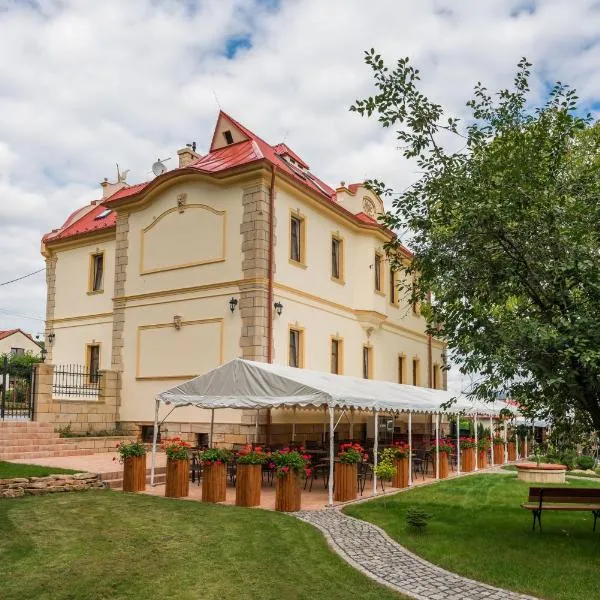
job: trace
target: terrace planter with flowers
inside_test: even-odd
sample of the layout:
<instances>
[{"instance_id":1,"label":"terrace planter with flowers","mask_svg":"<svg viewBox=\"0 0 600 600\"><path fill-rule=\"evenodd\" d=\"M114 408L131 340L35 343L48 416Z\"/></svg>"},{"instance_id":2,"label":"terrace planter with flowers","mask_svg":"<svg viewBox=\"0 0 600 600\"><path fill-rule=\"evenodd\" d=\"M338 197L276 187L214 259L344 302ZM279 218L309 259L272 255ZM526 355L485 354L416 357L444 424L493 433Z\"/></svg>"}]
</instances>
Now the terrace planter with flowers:
<instances>
[{"instance_id":1,"label":"terrace planter with flowers","mask_svg":"<svg viewBox=\"0 0 600 600\"><path fill-rule=\"evenodd\" d=\"M464 472L470 472L474 471L475 467L475 452L476 444L474 438L466 437L460 438L461 452L461 470Z\"/></svg>"},{"instance_id":2,"label":"terrace planter with flowers","mask_svg":"<svg viewBox=\"0 0 600 600\"><path fill-rule=\"evenodd\" d=\"M146 449L143 443L135 442L129 442L125 441L116 445L119 456L119 462L123 463L123 491L132 492L144 491L146 486Z\"/></svg>"},{"instance_id":3,"label":"terrace planter with flowers","mask_svg":"<svg viewBox=\"0 0 600 600\"><path fill-rule=\"evenodd\" d=\"M488 464L488 450L490 446L490 439L486 437L478 439L478 468L483 469L487 468Z\"/></svg>"},{"instance_id":4,"label":"terrace planter with flowers","mask_svg":"<svg viewBox=\"0 0 600 600\"><path fill-rule=\"evenodd\" d=\"M202 501L207 502L216 503L225 501L226 497L226 464L230 456L230 452L224 449L210 448L200 453L200 459L203 465L202 488Z\"/></svg>"},{"instance_id":5,"label":"terrace planter with flowers","mask_svg":"<svg viewBox=\"0 0 600 600\"><path fill-rule=\"evenodd\" d=\"M406 443L402 442L395 442L390 449L394 455L393 463L396 469L396 471L392 479L392 487L397 488L405 488L409 486L409 458L411 450L410 446Z\"/></svg>"},{"instance_id":6,"label":"terrace planter with flowers","mask_svg":"<svg viewBox=\"0 0 600 600\"><path fill-rule=\"evenodd\" d=\"M436 465L436 461L439 460L439 478L443 479L448 477L448 470L449 456L455 447L452 443L446 440L440 440L436 450L436 446L433 447L432 452L434 463L434 469L437 469Z\"/></svg>"},{"instance_id":7,"label":"terrace planter with flowers","mask_svg":"<svg viewBox=\"0 0 600 600\"><path fill-rule=\"evenodd\" d=\"M516 441L515 443L516 438L512 437L509 441L507 445L508 460L509 462L516 461Z\"/></svg>"},{"instance_id":8,"label":"terrace planter with flowers","mask_svg":"<svg viewBox=\"0 0 600 600\"><path fill-rule=\"evenodd\" d=\"M251 445L247 445L236 454L236 506L252 507L260 505L262 474L262 465L266 463L268 456L259 446L253 449Z\"/></svg>"},{"instance_id":9,"label":"terrace planter with flowers","mask_svg":"<svg viewBox=\"0 0 600 600\"><path fill-rule=\"evenodd\" d=\"M270 465L274 469L276 477L276 511L287 512L292 512L299 511L301 506L301 478L310 476L310 456L303 454L304 449L290 450L288 447L274 452L270 455Z\"/></svg>"},{"instance_id":10,"label":"terrace planter with flowers","mask_svg":"<svg viewBox=\"0 0 600 600\"><path fill-rule=\"evenodd\" d=\"M338 462L336 462L334 469L334 501L344 502L356 499L357 494L358 472L357 474L358 463L363 461L364 455L364 449L357 443L347 443L341 445L338 454Z\"/></svg>"},{"instance_id":11,"label":"terrace planter with flowers","mask_svg":"<svg viewBox=\"0 0 600 600\"><path fill-rule=\"evenodd\" d=\"M167 468L166 477L165 496L174 498L185 497L189 496L189 456L188 451L190 444L182 440L178 436L170 439L166 439L161 445L167 456Z\"/></svg>"},{"instance_id":12,"label":"terrace planter with flowers","mask_svg":"<svg viewBox=\"0 0 600 600\"><path fill-rule=\"evenodd\" d=\"M505 460L505 443L503 439L496 436L493 441L494 447L493 445L494 463L495 465L499 465L504 464Z\"/></svg>"}]
</instances>

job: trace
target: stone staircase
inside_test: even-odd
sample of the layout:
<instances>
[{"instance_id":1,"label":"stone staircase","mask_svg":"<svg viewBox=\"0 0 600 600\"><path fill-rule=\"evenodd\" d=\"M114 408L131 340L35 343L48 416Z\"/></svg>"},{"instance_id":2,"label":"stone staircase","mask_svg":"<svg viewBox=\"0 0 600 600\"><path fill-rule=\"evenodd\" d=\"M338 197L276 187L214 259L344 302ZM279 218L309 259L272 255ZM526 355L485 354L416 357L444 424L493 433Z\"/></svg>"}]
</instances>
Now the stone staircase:
<instances>
[{"instance_id":1,"label":"stone staircase","mask_svg":"<svg viewBox=\"0 0 600 600\"><path fill-rule=\"evenodd\" d=\"M93 450L79 448L77 443L66 438L60 438L59 434L55 432L52 424L23 421L0 421L0 460L30 459L66 456L73 456L94 454Z\"/></svg>"}]
</instances>

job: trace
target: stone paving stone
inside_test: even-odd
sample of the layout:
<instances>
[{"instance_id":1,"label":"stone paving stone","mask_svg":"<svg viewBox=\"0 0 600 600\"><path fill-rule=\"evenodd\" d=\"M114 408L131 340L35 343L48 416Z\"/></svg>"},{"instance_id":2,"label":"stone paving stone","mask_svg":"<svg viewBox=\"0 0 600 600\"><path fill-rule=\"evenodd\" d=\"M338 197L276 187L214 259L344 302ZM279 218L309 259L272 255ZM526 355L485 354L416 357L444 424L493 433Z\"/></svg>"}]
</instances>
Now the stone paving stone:
<instances>
[{"instance_id":1,"label":"stone paving stone","mask_svg":"<svg viewBox=\"0 0 600 600\"><path fill-rule=\"evenodd\" d=\"M371 578L411 598L418 600L535 600L535 598L497 588L462 577L435 566L410 552L389 537L383 530L372 524L349 517L336 508L329 508L319 511L301 511L292 514L298 518L311 524L323 532L331 547L346 561Z\"/></svg>"}]
</instances>

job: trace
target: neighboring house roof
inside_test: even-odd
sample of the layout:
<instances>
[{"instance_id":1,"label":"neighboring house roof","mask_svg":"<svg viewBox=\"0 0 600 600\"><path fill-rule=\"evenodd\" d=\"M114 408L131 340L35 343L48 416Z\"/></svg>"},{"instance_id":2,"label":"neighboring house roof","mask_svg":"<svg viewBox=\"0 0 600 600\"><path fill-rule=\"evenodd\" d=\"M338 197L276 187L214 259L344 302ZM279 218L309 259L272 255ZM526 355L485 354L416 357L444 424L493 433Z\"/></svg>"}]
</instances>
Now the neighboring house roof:
<instances>
[{"instance_id":1,"label":"neighboring house roof","mask_svg":"<svg viewBox=\"0 0 600 600\"><path fill-rule=\"evenodd\" d=\"M355 214L338 203L336 191L310 172L306 163L284 143L272 146L221 110L209 152L192 163L188 166L170 171L151 181L122 188L104 200L95 202L73 213L61 228L45 235L42 242L52 242L115 227L117 215L113 212L99 218L114 202L139 193L164 177L173 177L179 171L188 173L193 170L208 174L221 173L234 168L260 161L265 161L304 187L321 197L324 202L334 205L336 209L358 224L382 227L378 222L363 213ZM219 121L224 118L239 130L248 139L215 149L215 138ZM353 195L362 184L352 184L347 187ZM283 155L289 155L297 164L290 163Z\"/></svg>"},{"instance_id":2,"label":"neighboring house roof","mask_svg":"<svg viewBox=\"0 0 600 600\"><path fill-rule=\"evenodd\" d=\"M18 328L17 329L5 330L0 330L0 340L2 340L11 336L17 333L20 333L29 339L30 341L39 346L38 342L35 341L31 336L31 335L25 332Z\"/></svg>"}]
</instances>

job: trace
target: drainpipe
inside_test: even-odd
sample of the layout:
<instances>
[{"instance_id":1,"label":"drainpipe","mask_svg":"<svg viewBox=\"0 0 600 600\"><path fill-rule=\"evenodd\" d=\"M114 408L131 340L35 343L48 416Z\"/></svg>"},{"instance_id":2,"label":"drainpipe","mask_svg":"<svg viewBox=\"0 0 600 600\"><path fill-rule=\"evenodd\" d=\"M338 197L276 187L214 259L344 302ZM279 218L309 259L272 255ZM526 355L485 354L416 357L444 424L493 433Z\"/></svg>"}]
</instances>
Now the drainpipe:
<instances>
[{"instance_id":1,"label":"drainpipe","mask_svg":"<svg viewBox=\"0 0 600 600\"><path fill-rule=\"evenodd\" d=\"M432 353L432 336L428 334L428 368L429 388L433 388L433 376ZM431 304L431 291L428 294L428 300Z\"/></svg>"},{"instance_id":2,"label":"drainpipe","mask_svg":"<svg viewBox=\"0 0 600 600\"><path fill-rule=\"evenodd\" d=\"M267 313L267 362L272 364L273 358L273 289L274 257L274 223L275 177L275 166L271 164L271 180L269 190L269 221L268 244L268 290ZM271 436L271 409L267 409L266 434L266 443L270 446Z\"/></svg>"}]
</instances>

